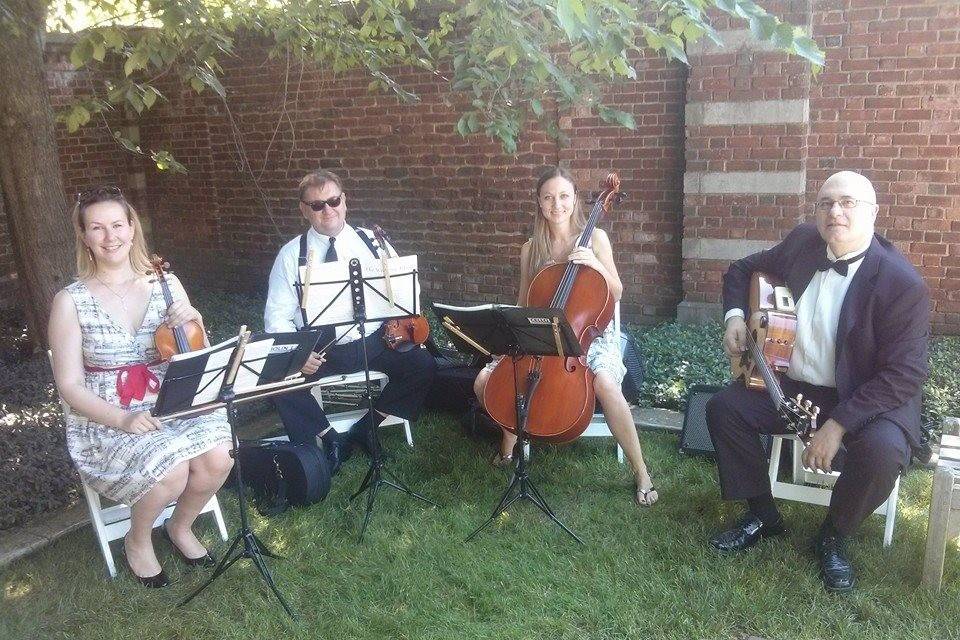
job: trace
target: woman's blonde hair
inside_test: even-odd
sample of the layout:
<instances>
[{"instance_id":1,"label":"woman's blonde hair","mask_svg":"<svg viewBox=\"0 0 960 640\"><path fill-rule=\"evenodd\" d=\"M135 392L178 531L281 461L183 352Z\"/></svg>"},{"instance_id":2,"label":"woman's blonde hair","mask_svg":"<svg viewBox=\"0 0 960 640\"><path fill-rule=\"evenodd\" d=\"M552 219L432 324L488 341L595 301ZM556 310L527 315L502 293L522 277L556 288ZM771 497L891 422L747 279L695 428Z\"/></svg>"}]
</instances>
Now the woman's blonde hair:
<instances>
[{"instance_id":1,"label":"woman's blonde hair","mask_svg":"<svg viewBox=\"0 0 960 640\"><path fill-rule=\"evenodd\" d=\"M92 278L96 272L96 264L93 254L83 241L85 229L84 212L90 205L102 202L117 202L125 208L128 222L133 228L134 233L131 244L129 259L131 266L135 272L143 274L152 270L143 230L139 216L136 211L126 200L118 188L112 187L102 187L82 193L72 210L72 220L75 232L77 278Z\"/></svg>"},{"instance_id":2,"label":"woman's blonde hair","mask_svg":"<svg viewBox=\"0 0 960 640\"><path fill-rule=\"evenodd\" d=\"M550 229L542 212L539 199L541 190L544 184L551 179L559 177L568 181L574 187L574 205L571 224L578 235L582 232L586 225L587 218L582 205L576 185L571 174L566 170L558 166L552 166L546 168L541 174L537 182L535 194L537 205L537 213L535 217L533 233L531 239L531 248L529 256L529 273L534 276L544 264L550 260L551 254L551 244Z\"/></svg>"}]
</instances>

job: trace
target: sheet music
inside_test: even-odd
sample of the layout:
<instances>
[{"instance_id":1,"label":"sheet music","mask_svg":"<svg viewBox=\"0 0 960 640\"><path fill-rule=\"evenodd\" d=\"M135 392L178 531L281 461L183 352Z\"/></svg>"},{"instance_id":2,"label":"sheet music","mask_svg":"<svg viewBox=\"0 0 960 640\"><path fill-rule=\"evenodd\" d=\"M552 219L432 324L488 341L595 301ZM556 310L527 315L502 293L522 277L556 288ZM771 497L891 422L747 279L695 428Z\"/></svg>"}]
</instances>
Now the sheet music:
<instances>
[{"instance_id":1,"label":"sheet music","mask_svg":"<svg viewBox=\"0 0 960 640\"><path fill-rule=\"evenodd\" d=\"M239 393L247 391L257 386L266 360L266 356L271 352L274 344L274 339L266 339L247 344L243 357L244 363L239 368L234 383L234 392Z\"/></svg>"},{"instance_id":2,"label":"sheet music","mask_svg":"<svg viewBox=\"0 0 960 640\"><path fill-rule=\"evenodd\" d=\"M193 406L209 403L217 399L223 382L224 369L228 364L233 351L224 347L236 344L238 338L234 337L213 347L184 354L193 357L205 353L209 353L198 388L199 392L193 399ZM275 341L271 338L248 343L244 351L244 364L239 367L234 384L234 391L239 393L256 387L263 369L266 356L270 353Z\"/></svg>"},{"instance_id":3,"label":"sheet music","mask_svg":"<svg viewBox=\"0 0 960 640\"><path fill-rule=\"evenodd\" d=\"M418 259L415 255L387 259L386 264L390 274L394 299L394 305L390 304L386 289L383 264L379 258L372 257L360 260L362 276L364 280L364 295L367 319L379 319L417 315L420 311L419 299L420 289L418 274ZM335 262L314 262L311 268L311 280L306 312L312 326L323 326L349 323L355 319L349 284L349 264L346 260ZM305 282L307 266L300 267L301 282Z\"/></svg>"}]
</instances>

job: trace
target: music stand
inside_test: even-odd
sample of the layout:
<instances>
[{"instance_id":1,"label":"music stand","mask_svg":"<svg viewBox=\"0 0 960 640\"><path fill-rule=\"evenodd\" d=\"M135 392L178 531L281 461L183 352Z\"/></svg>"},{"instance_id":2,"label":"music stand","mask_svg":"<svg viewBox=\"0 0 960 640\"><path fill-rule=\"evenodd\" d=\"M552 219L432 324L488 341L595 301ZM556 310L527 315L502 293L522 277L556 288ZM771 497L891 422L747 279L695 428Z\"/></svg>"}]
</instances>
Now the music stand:
<instances>
[{"instance_id":1,"label":"music stand","mask_svg":"<svg viewBox=\"0 0 960 640\"><path fill-rule=\"evenodd\" d=\"M560 520L539 491L529 476L525 450L530 436L526 429L529 408L540 380L540 366L535 366L528 372L525 393L519 391L517 364L523 356L536 356L538 364L542 356L581 356L582 350L575 334L566 319L562 309L538 308L526 308L494 305L466 308L435 304L434 309L456 345L464 351L490 355L497 353L506 354L513 362L517 440L514 449L515 467L510 481L490 517L467 537L466 541L472 540L499 516L517 501L528 500L582 546L583 540Z\"/></svg>"},{"instance_id":2,"label":"music stand","mask_svg":"<svg viewBox=\"0 0 960 640\"><path fill-rule=\"evenodd\" d=\"M398 265L396 273L390 274L380 261L361 261L355 258L346 263L346 279L342 277L343 262L323 263L312 267L311 275L304 279L304 291L309 292L311 287L320 286L326 293L322 302L315 302L319 296L311 295L312 303L302 303L305 317L315 326L347 326L347 332L357 327L362 354L364 378L364 395L371 420L375 413L371 389L370 370L366 340L366 323L417 315L419 307L419 283L417 279L416 256L388 259L387 264ZM437 506L435 502L414 491L387 466L383 457L378 428L374 427L369 435L370 465L359 487L350 497L351 502L368 491L365 510L358 539L362 541L371 517L377 494L381 486L385 485L425 503ZM370 295L372 314L368 308L367 295L369 291ZM400 283L398 287L389 284L391 279ZM393 291L399 291L399 301L394 298ZM344 303L344 296L349 296L348 302ZM311 281L314 276L319 281Z\"/></svg>"},{"instance_id":3,"label":"music stand","mask_svg":"<svg viewBox=\"0 0 960 640\"><path fill-rule=\"evenodd\" d=\"M296 617L280 592L262 556L278 558L255 534L250 527L247 514L241 458L238 454L240 443L237 431L237 404L315 386L320 381L304 382L302 377L274 380L302 367L319 337L319 330L278 334L259 334L254 343L261 346L246 353L252 335L243 327L224 365L224 354L229 345L218 345L179 360L172 360L161 389L154 410L156 416L162 420L195 416L225 407L230 426L232 447L230 454L235 459L235 474L240 517L240 528L226 552L208 579L180 602L179 606L186 605L240 559L249 559L288 615ZM205 401L216 388L216 381L221 381L215 400ZM214 367L207 369L209 360L214 360Z\"/></svg>"}]
</instances>

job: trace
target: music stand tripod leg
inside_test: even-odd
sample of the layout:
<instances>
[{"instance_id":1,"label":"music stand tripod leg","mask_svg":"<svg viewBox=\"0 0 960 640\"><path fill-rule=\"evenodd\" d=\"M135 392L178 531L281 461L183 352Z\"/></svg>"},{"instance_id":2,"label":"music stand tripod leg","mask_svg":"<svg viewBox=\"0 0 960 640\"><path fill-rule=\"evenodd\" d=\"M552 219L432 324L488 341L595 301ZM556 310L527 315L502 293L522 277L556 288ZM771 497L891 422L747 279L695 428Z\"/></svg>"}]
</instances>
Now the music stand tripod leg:
<instances>
[{"instance_id":1,"label":"music stand tripod leg","mask_svg":"<svg viewBox=\"0 0 960 640\"><path fill-rule=\"evenodd\" d=\"M376 497L381 485L391 486L399 491L424 502L435 505L435 503L413 491L395 475L389 472L383 459L378 427L371 426L370 438L371 458L370 467L360 486L350 498L351 502L365 491L369 491L358 541L362 541L376 501ZM361 349L363 359L365 391L369 415L372 419L375 411L371 391L370 370L366 338L365 323L367 319L364 297L363 280L359 260L351 259L349 269L351 296L354 308L354 318L360 335ZM384 474L389 474L393 481L386 479Z\"/></svg>"},{"instance_id":2,"label":"music stand tripod leg","mask_svg":"<svg viewBox=\"0 0 960 640\"><path fill-rule=\"evenodd\" d=\"M262 544L249 526L246 508L246 504L240 456L238 455L240 444L236 429L237 414L233 401L235 395L231 385L224 388L221 394L221 399L225 404L230 427L233 447L231 454L235 461L235 472L241 525L228 550L212 574L207 580L180 602L178 606L185 606L209 586L228 569L240 559L250 559L264 581L290 617L296 617L280 592L262 557L278 557Z\"/></svg>"}]
</instances>

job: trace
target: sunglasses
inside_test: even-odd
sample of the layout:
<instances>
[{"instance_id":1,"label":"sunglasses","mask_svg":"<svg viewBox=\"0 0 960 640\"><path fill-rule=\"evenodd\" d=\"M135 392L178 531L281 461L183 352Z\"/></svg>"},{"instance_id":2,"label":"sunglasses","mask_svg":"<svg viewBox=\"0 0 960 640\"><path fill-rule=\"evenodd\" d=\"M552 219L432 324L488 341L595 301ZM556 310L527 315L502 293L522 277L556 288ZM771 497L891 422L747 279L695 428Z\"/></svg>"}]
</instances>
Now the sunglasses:
<instances>
[{"instance_id":1,"label":"sunglasses","mask_svg":"<svg viewBox=\"0 0 960 640\"><path fill-rule=\"evenodd\" d=\"M336 208L341 204L343 195L342 193L337 196L329 198L325 200L318 200L309 202L301 200L302 203L310 207L311 210L315 212L319 212L323 210L325 205L331 208Z\"/></svg>"},{"instance_id":2,"label":"sunglasses","mask_svg":"<svg viewBox=\"0 0 960 640\"><path fill-rule=\"evenodd\" d=\"M95 202L118 199L123 199L123 195L119 187L115 186L101 186L85 190L77 193L76 199L78 204L82 207Z\"/></svg>"}]
</instances>

